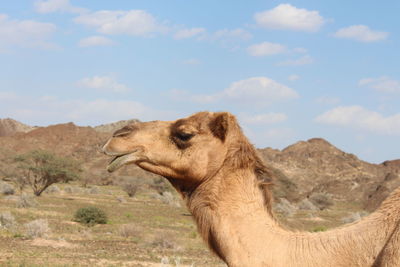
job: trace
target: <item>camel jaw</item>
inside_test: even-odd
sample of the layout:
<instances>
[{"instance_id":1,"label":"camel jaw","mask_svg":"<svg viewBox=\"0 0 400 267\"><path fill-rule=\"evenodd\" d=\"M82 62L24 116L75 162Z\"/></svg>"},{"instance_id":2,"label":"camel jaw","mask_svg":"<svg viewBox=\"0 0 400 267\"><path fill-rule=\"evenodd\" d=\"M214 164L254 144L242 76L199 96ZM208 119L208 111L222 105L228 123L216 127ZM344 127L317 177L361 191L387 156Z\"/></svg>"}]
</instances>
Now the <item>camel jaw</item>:
<instances>
[{"instance_id":1,"label":"camel jaw","mask_svg":"<svg viewBox=\"0 0 400 267\"><path fill-rule=\"evenodd\" d=\"M123 166L136 161L140 159L138 155L137 154L138 150L135 150L135 151L125 154L116 156L108 165L107 167L107 171L110 172L110 173L115 171Z\"/></svg>"}]
</instances>

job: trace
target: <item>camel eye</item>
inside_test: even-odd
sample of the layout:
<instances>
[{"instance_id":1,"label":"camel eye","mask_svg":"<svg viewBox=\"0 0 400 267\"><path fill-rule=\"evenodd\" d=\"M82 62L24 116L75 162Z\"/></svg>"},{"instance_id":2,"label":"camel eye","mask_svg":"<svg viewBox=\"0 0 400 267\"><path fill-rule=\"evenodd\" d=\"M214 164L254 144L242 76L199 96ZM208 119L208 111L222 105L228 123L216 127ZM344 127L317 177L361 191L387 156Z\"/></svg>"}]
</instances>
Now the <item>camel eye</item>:
<instances>
[{"instance_id":1,"label":"camel eye","mask_svg":"<svg viewBox=\"0 0 400 267\"><path fill-rule=\"evenodd\" d=\"M184 133L180 132L182 133L177 133L176 136L179 140L184 141L188 141L195 135L193 134Z\"/></svg>"}]
</instances>

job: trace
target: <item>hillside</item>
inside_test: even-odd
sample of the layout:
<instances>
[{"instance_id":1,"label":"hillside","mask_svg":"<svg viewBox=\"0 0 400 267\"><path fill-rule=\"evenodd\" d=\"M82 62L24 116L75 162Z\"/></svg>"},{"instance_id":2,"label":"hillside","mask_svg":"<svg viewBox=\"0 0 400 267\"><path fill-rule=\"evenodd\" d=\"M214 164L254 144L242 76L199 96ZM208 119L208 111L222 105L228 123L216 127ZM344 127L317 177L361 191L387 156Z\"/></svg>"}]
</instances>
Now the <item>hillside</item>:
<instances>
[{"instance_id":1,"label":"hillside","mask_svg":"<svg viewBox=\"0 0 400 267\"><path fill-rule=\"evenodd\" d=\"M373 209L395 188L400 185L400 167L399 160L391 161L386 161L381 164L372 164L358 159L355 155L343 152L325 140L320 138L315 138L307 141L301 141L289 146L281 151L269 148L260 150L266 163L279 170L294 183L298 193L302 197L306 197L310 195L314 192L323 192L332 194L338 200L346 201L347 200L362 202L367 209Z\"/></svg>"},{"instance_id":2,"label":"hillside","mask_svg":"<svg viewBox=\"0 0 400 267\"><path fill-rule=\"evenodd\" d=\"M23 133L28 132L34 129L36 127L29 126L15 120L8 118L4 118L6 119L0 119L0 137L3 136L8 136L13 135L17 133Z\"/></svg>"}]
</instances>

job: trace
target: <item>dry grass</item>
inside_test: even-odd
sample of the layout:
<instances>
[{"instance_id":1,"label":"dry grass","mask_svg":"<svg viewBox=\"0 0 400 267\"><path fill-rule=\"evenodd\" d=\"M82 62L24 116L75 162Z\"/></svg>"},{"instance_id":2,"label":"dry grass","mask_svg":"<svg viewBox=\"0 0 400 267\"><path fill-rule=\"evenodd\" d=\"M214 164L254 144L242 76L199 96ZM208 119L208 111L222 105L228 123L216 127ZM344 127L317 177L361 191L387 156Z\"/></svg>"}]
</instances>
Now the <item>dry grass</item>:
<instances>
[{"instance_id":1,"label":"dry grass","mask_svg":"<svg viewBox=\"0 0 400 267\"><path fill-rule=\"evenodd\" d=\"M179 200L175 194L164 196L165 200L152 197L155 191L144 187L138 191L134 198L130 198L126 201L120 201L117 196L126 194L119 186L98 186L99 194L90 194L83 188L74 183L70 185L57 185L61 192L54 194L45 194L35 199L39 205L29 208L16 208L14 198L19 196L0 196L0 205L3 213L9 212L14 218L16 227L12 231L4 227L0 228L0 266L17 266L21 265L36 266L85 266L89 265L102 266L160 266L162 258L169 259L170 266L175 266L175 260L179 259L180 266L224 266L222 262L210 253L208 249L199 236L191 217L185 207L178 207L173 203ZM346 203L338 203L326 210L319 210L313 211L299 210L290 218L279 213L277 215L285 224L293 228L311 231L331 228L342 224L342 218L360 210L358 204ZM107 213L109 220L107 224L90 227L73 222L74 211L89 205L95 205ZM27 235L25 225L39 219L46 219L51 232L47 232L47 237L38 241L26 239Z\"/></svg>"}]
</instances>

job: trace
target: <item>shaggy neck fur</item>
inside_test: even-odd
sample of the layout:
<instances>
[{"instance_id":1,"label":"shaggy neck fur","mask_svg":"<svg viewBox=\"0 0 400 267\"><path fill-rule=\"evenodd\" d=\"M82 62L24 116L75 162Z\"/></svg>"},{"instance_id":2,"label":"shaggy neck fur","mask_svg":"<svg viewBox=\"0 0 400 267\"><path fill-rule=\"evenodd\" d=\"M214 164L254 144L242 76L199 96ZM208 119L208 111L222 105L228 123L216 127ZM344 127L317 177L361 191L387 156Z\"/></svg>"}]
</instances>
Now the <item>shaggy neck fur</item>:
<instances>
[{"instance_id":1,"label":"shaggy neck fur","mask_svg":"<svg viewBox=\"0 0 400 267\"><path fill-rule=\"evenodd\" d=\"M294 232L283 229L272 215L272 200L270 186L271 182L264 175L271 175L259 158L253 146L246 141L241 140L240 145L231 147L227 154L227 158L222 167L213 176L208 178L189 193L185 194L188 208L192 213L197 224L200 234L214 252L230 266L275 266L378 266L383 266L378 262L383 252L384 260L386 254L394 252L385 252L385 245L398 244L390 238L395 234L398 239L400 234L398 223L398 216L393 216L393 213L398 214L400 191L386 201L378 211L360 222L345 227L322 233Z\"/></svg>"}]
</instances>

